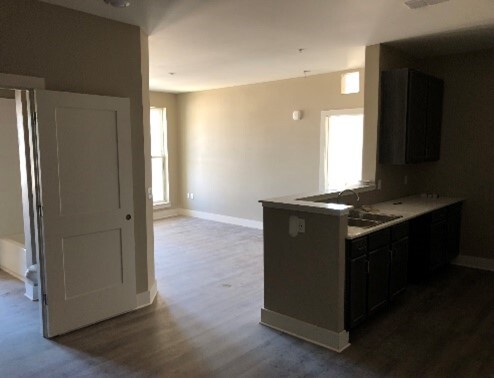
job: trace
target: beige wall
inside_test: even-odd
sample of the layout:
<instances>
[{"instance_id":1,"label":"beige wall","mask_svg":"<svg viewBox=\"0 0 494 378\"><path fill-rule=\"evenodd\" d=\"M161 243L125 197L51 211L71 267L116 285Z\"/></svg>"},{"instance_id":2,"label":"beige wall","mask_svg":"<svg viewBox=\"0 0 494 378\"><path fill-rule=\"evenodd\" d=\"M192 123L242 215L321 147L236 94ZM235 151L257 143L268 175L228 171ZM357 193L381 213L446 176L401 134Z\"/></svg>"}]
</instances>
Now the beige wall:
<instances>
[{"instance_id":1,"label":"beige wall","mask_svg":"<svg viewBox=\"0 0 494 378\"><path fill-rule=\"evenodd\" d=\"M321 110L363 107L363 93L348 95L340 95L340 72L287 80L178 95L178 103L180 123L181 199L184 208L253 220L262 220L262 209L257 200L296 193L316 193L319 187L320 131ZM292 121L293 110L302 110L304 114L302 121ZM194 200L185 198L185 192L194 192Z\"/></svg>"},{"instance_id":2,"label":"beige wall","mask_svg":"<svg viewBox=\"0 0 494 378\"><path fill-rule=\"evenodd\" d=\"M16 111L15 99L10 99L0 98L0 237L8 235L19 234L23 234L24 232L20 174L18 140L17 134Z\"/></svg>"},{"instance_id":3,"label":"beige wall","mask_svg":"<svg viewBox=\"0 0 494 378\"><path fill-rule=\"evenodd\" d=\"M177 95L175 94L159 92L150 92L150 102L151 106L166 108L167 117L168 137L169 170L170 209L181 208L180 198L179 185L179 125L177 103Z\"/></svg>"},{"instance_id":4,"label":"beige wall","mask_svg":"<svg viewBox=\"0 0 494 378\"><path fill-rule=\"evenodd\" d=\"M139 28L36 1L28 0L1 0L0 5L0 72L13 74L42 77L46 79L46 89L124 97L130 98L131 108L132 139L135 216L136 263L137 293L148 290L145 169L143 147L144 143L143 120L143 88L141 68L141 36Z\"/></svg>"}]
</instances>

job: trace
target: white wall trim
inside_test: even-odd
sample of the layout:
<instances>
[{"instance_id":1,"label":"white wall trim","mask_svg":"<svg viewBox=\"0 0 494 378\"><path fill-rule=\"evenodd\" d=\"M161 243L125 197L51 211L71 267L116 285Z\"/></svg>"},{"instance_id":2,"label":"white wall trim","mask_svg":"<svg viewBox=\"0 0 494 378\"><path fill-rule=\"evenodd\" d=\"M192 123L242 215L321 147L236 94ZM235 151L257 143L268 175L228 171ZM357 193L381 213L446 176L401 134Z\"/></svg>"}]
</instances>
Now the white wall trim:
<instances>
[{"instance_id":1,"label":"white wall trim","mask_svg":"<svg viewBox=\"0 0 494 378\"><path fill-rule=\"evenodd\" d=\"M182 215L214 221L246 227L257 229L263 229L263 222L241 218L234 217L217 214L198 211L194 210L186 209L180 209L179 211L180 215Z\"/></svg>"},{"instance_id":2,"label":"white wall trim","mask_svg":"<svg viewBox=\"0 0 494 378\"><path fill-rule=\"evenodd\" d=\"M261 319L260 324L262 324L277 330L307 341L321 346L337 352L341 352L350 346L349 339L349 334L347 331L337 332L333 331L310 324L300 320L295 319L279 313L262 308L261 311Z\"/></svg>"},{"instance_id":3,"label":"white wall trim","mask_svg":"<svg viewBox=\"0 0 494 378\"><path fill-rule=\"evenodd\" d=\"M160 208L162 209L154 209L153 212L153 220L156 220L168 218L180 215L180 209L179 209Z\"/></svg>"},{"instance_id":4,"label":"white wall trim","mask_svg":"<svg viewBox=\"0 0 494 378\"><path fill-rule=\"evenodd\" d=\"M452 261L452 264L472 268L479 269L483 270L494 271L494 259L490 259L472 256L466 255L460 255Z\"/></svg>"},{"instance_id":5,"label":"white wall trim","mask_svg":"<svg viewBox=\"0 0 494 378\"><path fill-rule=\"evenodd\" d=\"M0 73L0 88L13 89L45 89L45 79L43 78L27 76Z\"/></svg>"},{"instance_id":6,"label":"white wall trim","mask_svg":"<svg viewBox=\"0 0 494 378\"><path fill-rule=\"evenodd\" d=\"M136 309L139 309L148 306L152 304L157 294L157 281L155 280L150 290L140 293L137 294L137 305Z\"/></svg>"}]
</instances>

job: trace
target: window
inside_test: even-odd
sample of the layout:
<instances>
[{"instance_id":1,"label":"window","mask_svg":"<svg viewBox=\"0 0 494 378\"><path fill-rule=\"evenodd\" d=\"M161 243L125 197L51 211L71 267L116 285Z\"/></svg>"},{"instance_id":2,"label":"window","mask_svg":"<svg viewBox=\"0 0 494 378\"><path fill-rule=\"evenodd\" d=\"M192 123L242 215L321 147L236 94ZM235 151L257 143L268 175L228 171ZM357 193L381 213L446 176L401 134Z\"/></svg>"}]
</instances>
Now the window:
<instances>
[{"instance_id":1,"label":"window","mask_svg":"<svg viewBox=\"0 0 494 378\"><path fill-rule=\"evenodd\" d=\"M348 110L328 111L322 112L321 135L320 189L324 191L334 190L357 185L361 182L362 178L363 123L363 109L352 109Z\"/></svg>"},{"instance_id":2,"label":"window","mask_svg":"<svg viewBox=\"0 0 494 378\"><path fill-rule=\"evenodd\" d=\"M156 108L152 107L150 110L151 147L152 179L152 183L153 205L169 204L169 188L168 165L167 132L166 108Z\"/></svg>"},{"instance_id":3,"label":"window","mask_svg":"<svg viewBox=\"0 0 494 378\"><path fill-rule=\"evenodd\" d=\"M356 72L350 72L342 74L341 79L341 93L344 94L350 94L359 93L360 91L360 75L359 71L354 71Z\"/></svg>"}]
</instances>

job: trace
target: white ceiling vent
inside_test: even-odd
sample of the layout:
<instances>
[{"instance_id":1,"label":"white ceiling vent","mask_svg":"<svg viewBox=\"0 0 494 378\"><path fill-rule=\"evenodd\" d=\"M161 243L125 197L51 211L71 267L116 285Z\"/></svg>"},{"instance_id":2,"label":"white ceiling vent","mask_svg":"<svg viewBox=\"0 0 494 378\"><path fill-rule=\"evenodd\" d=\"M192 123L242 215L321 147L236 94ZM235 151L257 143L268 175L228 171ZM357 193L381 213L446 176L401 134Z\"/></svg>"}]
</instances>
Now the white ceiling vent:
<instances>
[{"instance_id":1,"label":"white ceiling vent","mask_svg":"<svg viewBox=\"0 0 494 378\"><path fill-rule=\"evenodd\" d=\"M411 9L416 9L434 5L444 2L448 1L450 0L407 0L406 2L405 0L405 5L409 7Z\"/></svg>"}]
</instances>

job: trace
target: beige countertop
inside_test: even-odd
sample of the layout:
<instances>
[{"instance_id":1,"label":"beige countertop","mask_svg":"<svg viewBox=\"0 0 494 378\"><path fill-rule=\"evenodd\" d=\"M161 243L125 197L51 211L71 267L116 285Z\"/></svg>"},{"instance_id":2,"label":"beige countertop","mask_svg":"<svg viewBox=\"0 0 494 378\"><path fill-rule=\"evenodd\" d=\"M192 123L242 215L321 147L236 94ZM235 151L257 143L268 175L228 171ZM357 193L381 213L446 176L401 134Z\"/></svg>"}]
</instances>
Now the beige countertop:
<instances>
[{"instance_id":1,"label":"beige countertop","mask_svg":"<svg viewBox=\"0 0 494 378\"><path fill-rule=\"evenodd\" d=\"M363 236L376 231L408 220L433 211L465 200L462 198L440 197L436 198L426 198L419 195L411 196L365 206L373 213L401 216L401 218L372 227L367 228L353 227L348 227L347 239L352 239Z\"/></svg>"}]
</instances>

